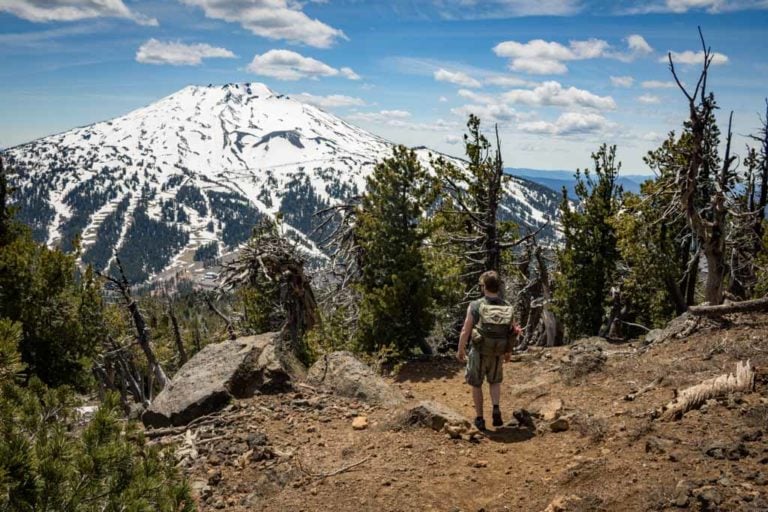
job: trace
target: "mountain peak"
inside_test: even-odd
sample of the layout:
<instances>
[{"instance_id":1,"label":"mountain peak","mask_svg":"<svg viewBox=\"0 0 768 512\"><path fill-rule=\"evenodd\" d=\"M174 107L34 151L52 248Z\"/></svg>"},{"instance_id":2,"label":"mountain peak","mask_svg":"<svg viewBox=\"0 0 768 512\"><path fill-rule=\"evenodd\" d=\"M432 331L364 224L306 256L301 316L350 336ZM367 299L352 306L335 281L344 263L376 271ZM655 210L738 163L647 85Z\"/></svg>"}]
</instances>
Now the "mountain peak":
<instances>
[{"instance_id":1,"label":"mountain peak","mask_svg":"<svg viewBox=\"0 0 768 512\"><path fill-rule=\"evenodd\" d=\"M69 249L75 236L81 234L83 261L102 271L109 267L119 253L131 280L138 283L159 275L166 278L179 272L202 272L201 259L209 260L235 249L250 236L253 227L260 217L281 214L288 234L304 246L307 252L321 258L325 257L314 243L326 235L316 230L314 213L363 192L366 178L381 159L391 155L392 144L329 113L276 93L262 83L232 83L223 85L191 86L121 117L60 133L6 151L16 171L20 218L32 225L37 239ZM511 218L536 225L547 222L560 197L533 196L516 184L503 213ZM424 161L429 161L427 149L417 149Z\"/></svg>"}]
</instances>

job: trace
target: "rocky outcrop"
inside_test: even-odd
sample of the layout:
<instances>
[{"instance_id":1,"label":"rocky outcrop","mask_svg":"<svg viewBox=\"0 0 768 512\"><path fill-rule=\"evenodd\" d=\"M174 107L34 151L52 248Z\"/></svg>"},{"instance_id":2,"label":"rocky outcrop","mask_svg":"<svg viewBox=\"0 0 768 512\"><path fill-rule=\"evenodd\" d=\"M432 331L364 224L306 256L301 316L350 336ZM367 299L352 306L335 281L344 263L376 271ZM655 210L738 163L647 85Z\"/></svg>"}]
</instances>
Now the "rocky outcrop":
<instances>
[{"instance_id":1,"label":"rocky outcrop","mask_svg":"<svg viewBox=\"0 0 768 512\"><path fill-rule=\"evenodd\" d=\"M405 402L404 396L379 376L368 366L359 360L350 352L343 351L324 355L310 368L307 377L307 383L327 389L338 395L358 399L371 404L387 406L395 406Z\"/></svg>"},{"instance_id":2,"label":"rocky outcrop","mask_svg":"<svg viewBox=\"0 0 768 512\"><path fill-rule=\"evenodd\" d=\"M181 368L164 391L160 393L141 418L146 426L159 427L184 425L201 416L217 411L224 407L234 398L248 398L258 391L269 391L281 389L289 382L291 373L276 352L276 333L266 333L206 346Z\"/></svg>"}]
</instances>

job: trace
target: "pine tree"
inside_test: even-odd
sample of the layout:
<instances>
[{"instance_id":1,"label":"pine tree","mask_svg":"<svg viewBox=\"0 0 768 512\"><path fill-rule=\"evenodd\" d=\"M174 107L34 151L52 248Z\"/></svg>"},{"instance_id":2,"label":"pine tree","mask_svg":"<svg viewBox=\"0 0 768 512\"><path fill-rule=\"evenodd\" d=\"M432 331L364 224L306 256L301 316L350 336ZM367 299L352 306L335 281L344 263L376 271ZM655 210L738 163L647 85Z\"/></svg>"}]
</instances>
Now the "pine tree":
<instances>
[{"instance_id":1,"label":"pine tree","mask_svg":"<svg viewBox=\"0 0 768 512\"><path fill-rule=\"evenodd\" d=\"M357 337L360 348L370 353L389 347L404 355L424 345L424 341L434 322L430 308L432 303L431 288L421 251L422 243L426 236L422 219L428 200L428 175L413 151L400 146L394 149L393 156L378 164L367 182L367 190L359 208L355 232L362 254L362 273L359 284L361 296L360 315Z\"/></svg>"},{"instance_id":2,"label":"pine tree","mask_svg":"<svg viewBox=\"0 0 768 512\"><path fill-rule=\"evenodd\" d=\"M575 192L579 203L573 207L565 189L560 209L565 245L558 253L558 270L555 295L559 311L571 337L597 334L603 318L603 307L615 274L618 257L616 236L611 221L620 206L622 190L616 181L620 167L616 160L616 146L608 147L604 144L592 157L594 164L594 179L588 169L582 174L577 170Z\"/></svg>"},{"instance_id":3,"label":"pine tree","mask_svg":"<svg viewBox=\"0 0 768 512\"><path fill-rule=\"evenodd\" d=\"M508 178L504 171L497 129L495 149L481 130L480 118L471 114L467 123L467 132L464 137L465 151L468 163L466 168L459 167L442 158L433 162L442 194L435 223L440 227L445 238L463 260L461 274L466 296L473 294L476 289L479 275L483 272L493 270L502 273L505 251L521 242L516 240L517 226L511 222L499 221L499 211L504 192L504 184Z\"/></svg>"}]
</instances>

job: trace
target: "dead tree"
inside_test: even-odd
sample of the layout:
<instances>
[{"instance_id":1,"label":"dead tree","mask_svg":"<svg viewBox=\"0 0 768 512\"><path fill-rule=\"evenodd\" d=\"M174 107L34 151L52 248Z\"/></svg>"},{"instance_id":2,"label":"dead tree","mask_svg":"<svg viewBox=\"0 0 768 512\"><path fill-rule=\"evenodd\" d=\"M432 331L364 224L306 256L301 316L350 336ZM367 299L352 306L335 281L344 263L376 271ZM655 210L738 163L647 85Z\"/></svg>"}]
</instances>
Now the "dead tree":
<instances>
[{"instance_id":1,"label":"dead tree","mask_svg":"<svg viewBox=\"0 0 768 512\"><path fill-rule=\"evenodd\" d=\"M131 344L120 343L110 336L106 336L103 353L98 356L93 366L93 372L99 384L100 396L103 402L105 390L110 390L119 392L124 411L129 412L131 403L141 403L144 407L148 407L152 399L151 388L145 391L145 382L150 382L141 372L135 362L134 355Z\"/></svg>"},{"instance_id":2,"label":"dead tree","mask_svg":"<svg viewBox=\"0 0 768 512\"><path fill-rule=\"evenodd\" d=\"M175 313L171 296L166 291L167 309L169 318L170 318L173 331L174 339L177 349L179 357L179 365L182 366L188 361L188 357L181 334L178 320Z\"/></svg>"},{"instance_id":3,"label":"dead tree","mask_svg":"<svg viewBox=\"0 0 768 512\"><path fill-rule=\"evenodd\" d=\"M365 252L358 242L355 230L362 196L354 196L339 204L320 210L314 214L319 220L317 232L324 232L324 236L317 243L330 258L323 271L315 275L313 286L317 293L318 308L323 319L330 319L345 332L350 333L356 332L359 316L360 294L354 285L359 283L365 261Z\"/></svg>"},{"instance_id":4,"label":"dead tree","mask_svg":"<svg viewBox=\"0 0 768 512\"><path fill-rule=\"evenodd\" d=\"M152 347L149 329L137 302L132 297L130 285L126 277L119 256L114 259L121 277L117 278L101 273L96 274L110 282L118 288L122 295L126 306L133 321L137 336L137 341L146 358L150 374L156 382L161 391L168 385L168 379L157 358ZM148 386L151 391L152 386Z\"/></svg>"},{"instance_id":5,"label":"dead tree","mask_svg":"<svg viewBox=\"0 0 768 512\"><path fill-rule=\"evenodd\" d=\"M264 219L254 231L254 235L240 252L237 259L225 265L223 273L224 277L222 289L226 290L241 286L253 285L265 282L277 286L277 295L274 307L283 309L285 317L283 328L283 338L289 343L281 349L302 357L306 351L303 339L304 334L313 327L318 320L317 305L309 276L304 273L305 260L299 252L297 245L288 240L273 221Z\"/></svg>"},{"instance_id":6,"label":"dead tree","mask_svg":"<svg viewBox=\"0 0 768 512\"><path fill-rule=\"evenodd\" d=\"M233 340L237 339L237 333L235 329L234 324L231 318L223 313L215 304L212 296L207 293L202 293L203 299L211 312L212 312L225 323L225 329L228 335L228 339ZM199 342L199 332L198 334L198 344Z\"/></svg>"},{"instance_id":7,"label":"dead tree","mask_svg":"<svg viewBox=\"0 0 768 512\"><path fill-rule=\"evenodd\" d=\"M746 157L742 160L746 169L745 191L738 199L737 205L743 210L732 217L732 227L728 242L730 261L729 287L728 291L731 296L742 299L751 298L757 279L756 259L765 249L763 241L764 233L765 210L768 205L768 100L766 100L766 118L761 119L761 127L757 135L750 135L751 139L759 144L758 148L748 146Z\"/></svg>"},{"instance_id":8,"label":"dead tree","mask_svg":"<svg viewBox=\"0 0 768 512\"><path fill-rule=\"evenodd\" d=\"M707 276L705 288L705 300L712 304L722 303L724 280L727 272L726 253L726 245L728 212L727 195L731 188L733 173L731 167L735 159L731 154L732 124L732 112L729 121L725 154L721 168L717 171L716 186L712 194L710 203L706 208L710 211L708 216L703 215L701 206L697 202L701 173L709 167L706 155L706 133L708 124L713 117L716 108L714 96L707 91L708 74L714 55L703 39L703 35L699 29L704 55L703 67L693 91L689 92L677 75L671 53L668 54L670 70L679 88L687 99L689 110L689 125L691 141L686 157L686 163L679 171L676 182L677 188L677 199L691 229L699 241L707 263Z\"/></svg>"},{"instance_id":9,"label":"dead tree","mask_svg":"<svg viewBox=\"0 0 768 512\"><path fill-rule=\"evenodd\" d=\"M524 266L517 268L525 271L526 284L518 293L517 307L519 311L520 320L523 325L523 334L517 349L522 351L528 346L544 346L549 347L562 345L564 336L563 326L549 307L552 299L552 286L548 263L544 255L542 247L538 245L535 236L526 236L525 241L526 248L521 262Z\"/></svg>"}]
</instances>

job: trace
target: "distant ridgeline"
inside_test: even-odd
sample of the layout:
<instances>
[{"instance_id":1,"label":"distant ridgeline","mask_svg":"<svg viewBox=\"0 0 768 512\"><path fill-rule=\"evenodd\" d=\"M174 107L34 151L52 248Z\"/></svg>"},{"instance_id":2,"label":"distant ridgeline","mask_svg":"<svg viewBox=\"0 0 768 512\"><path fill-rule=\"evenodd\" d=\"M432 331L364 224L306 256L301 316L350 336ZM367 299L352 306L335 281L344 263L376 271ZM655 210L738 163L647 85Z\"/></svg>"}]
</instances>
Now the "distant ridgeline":
<instances>
[{"instance_id":1,"label":"distant ridgeline","mask_svg":"<svg viewBox=\"0 0 768 512\"><path fill-rule=\"evenodd\" d=\"M165 270L232 251L249 237L252 228L263 215L281 215L288 235L298 241L314 259L324 257L318 244L333 226L317 232L316 212L360 194L377 161L391 154L392 144L313 106L276 94L261 84L229 84L224 86L188 87L153 104L113 120L82 127L3 151L11 170L18 218L30 226L37 240L70 250L79 236L82 260L101 270L109 268L117 251L132 282L145 282ZM511 178L499 215L520 225L523 232L550 223L542 234L552 240L560 193L523 178ZM430 161L430 150L418 147L417 152L424 165Z\"/></svg>"},{"instance_id":2,"label":"distant ridgeline","mask_svg":"<svg viewBox=\"0 0 768 512\"><path fill-rule=\"evenodd\" d=\"M563 187L567 188L570 200L576 200L574 189L576 183L575 176L575 170L571 171L559 170L541 170L521 168L506 168L505 172L511 175L520 177L544 186L556 192L560 195ZM648 179L654 178L650 175L621 175L618 181L625 192L639 193L641 184Z\"/></svg>"}]
</instances>

